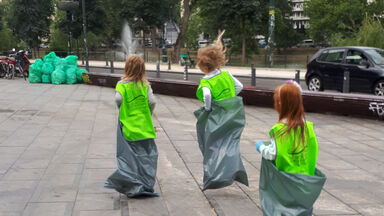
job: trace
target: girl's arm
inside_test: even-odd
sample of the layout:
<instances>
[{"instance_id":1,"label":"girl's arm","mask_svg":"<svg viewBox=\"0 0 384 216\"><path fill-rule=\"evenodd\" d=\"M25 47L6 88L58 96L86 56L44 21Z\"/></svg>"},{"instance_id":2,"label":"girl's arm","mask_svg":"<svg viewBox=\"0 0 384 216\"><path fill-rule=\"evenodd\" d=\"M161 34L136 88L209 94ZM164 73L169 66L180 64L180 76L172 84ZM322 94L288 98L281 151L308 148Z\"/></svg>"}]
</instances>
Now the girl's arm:
<instances>
[{"instance_id":1,"label":"girl's arm","mask_svg":"<svg viewBox=\"0 0 384 216\"><path fill-rule=\"evenodd\" d=\"M118 108L120 108L120 107L122 103L122 95L117 91L116 90L115 97L115 101Z\"/></svg>"},{"instance_id":2,"label":"girl's arm","mask_svg":"<svg viewBox=\"0 0 384 216\"><path fill-rule=\"evenodd\" d=\"M276 143L274 138L271 138L271 143L268 145L264 145L266 144L262 141L258 141L257 144L256 148L258 152L260 152L262 155L262 157L268 160L275 160L276 158Z\"/></svg>"},{"instance_id":3,"label":"girl's arm","mask_svg":"<svg viewBox=\"0 0 384 216\"><path fill-rule=\"evenodd\" d=\"M204 106L206 111L212 110L211 109L211 102L212 98L210 89L207 87L202 87L203 92Z\"/></svg>"},{"instance_id":4,"label":"girl's arm","mask_svg":"<svg viewBox=\"0 0 384 216\"><path fill-rule=\"evenodd\" d=\"M241 92L243 88L243 84L236 78L230 73L229 73L232 78L234 82L235 90L237 96L240 92Z\"/></svg>"},{"instance_id":5,"label":"girl's arm","mask_svg":"<svg viewBox=\"0 0 384 216\"><path fill-rule=\"evenodd\" d=\"M155 107L156 103L156 99L153 93L153 91L150 85L149 85L147 93L148 93L148 101L151 113L153 113L153 111Z\"/></svg>"}]
</instances>

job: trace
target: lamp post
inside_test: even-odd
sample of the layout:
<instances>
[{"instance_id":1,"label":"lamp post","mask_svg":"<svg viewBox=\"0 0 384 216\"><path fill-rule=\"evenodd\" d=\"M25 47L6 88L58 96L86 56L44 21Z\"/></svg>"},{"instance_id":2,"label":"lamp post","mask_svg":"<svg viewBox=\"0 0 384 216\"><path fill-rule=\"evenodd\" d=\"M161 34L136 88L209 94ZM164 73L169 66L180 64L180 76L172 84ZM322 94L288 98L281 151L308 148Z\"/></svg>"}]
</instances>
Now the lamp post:
<instances>
[{"instance_id":1,"label":"lamp post","mask_svg":"<svg viewBox=\"0 0 384 216\"><path fill-rule=\"evenodd\" d=\"M72 37L71 28L72 16L72 12L79 8L79 2L71 0L66 0L68 1L61 1L57 2L57 5L58 9L65 11L66 11L67 19L68 40L68 46L69 48L68 55L71 55L72 53Z\"/></svg>"},{"instance_id":2,"label":"lamp post","mask_svg":"<svg viewBox=\"0 0 384 216\"><path fill-rule=\"evenodd\" d=\"M82 7L83 23L84 40L85 55L86 65L86 70L89 71L89 65L88 54L87 41L86 24L85 6L85 0L82 0Z\"/></svg>"},{"instance_id":3,"label":"lamp post","mask_svg":"<svg viewBox=\"0 0 384 216\"><path fill-rule=\"evenodd\" d=\"M167 28L167 22L165 22L164 27L163 33L162 48L162 62L167 62L166 44L166 40Z\"/></svg>"},{"instance_id":4,"label":"lamp post","mask_svg":"<svg viewBox=\"0 0 384 216\"><path fill-rule=\"evenodd\" d=\"M268 61L268 66L271 67L273 66L273 58L274 40L274 36L275 18L275 13L274 0L270 0L269 11L269 28L268 45L268 49L267 54L268 52L267 63Z\"/></svg>"}]
</instances>

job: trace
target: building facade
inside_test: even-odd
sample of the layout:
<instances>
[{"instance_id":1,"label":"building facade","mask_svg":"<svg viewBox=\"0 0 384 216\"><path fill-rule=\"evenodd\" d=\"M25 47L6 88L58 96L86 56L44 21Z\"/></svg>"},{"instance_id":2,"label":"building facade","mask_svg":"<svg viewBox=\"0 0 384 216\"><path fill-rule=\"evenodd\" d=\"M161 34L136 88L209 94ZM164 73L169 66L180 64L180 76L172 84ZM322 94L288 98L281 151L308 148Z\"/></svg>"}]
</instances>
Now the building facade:
<instances>
[{"instance_id":1,"label":"building facade","mask_svg":"<svg viewBox=\"0 0 384 216\"><path fill-rule=\"evenodd\" d=\"M310 20L309 17L305 16L304 13L304 2L307 0L289 0L292 6L292 14L290 17L291 21L292 19L293 28L296 29L307 29L310 27L309 20Z\"/></svg>"}]
</instances>

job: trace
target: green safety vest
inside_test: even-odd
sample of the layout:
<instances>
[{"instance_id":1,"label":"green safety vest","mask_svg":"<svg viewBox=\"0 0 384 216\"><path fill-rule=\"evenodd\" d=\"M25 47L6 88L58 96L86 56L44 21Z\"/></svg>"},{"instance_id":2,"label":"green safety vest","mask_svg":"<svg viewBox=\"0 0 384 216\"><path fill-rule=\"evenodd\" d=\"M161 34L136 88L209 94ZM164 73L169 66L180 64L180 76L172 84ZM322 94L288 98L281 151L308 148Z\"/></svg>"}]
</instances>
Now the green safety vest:
<instances>
[{"instance_id":1,"label":"green safety vest","mask_svg":"<svg viewBox=\"0 0 384 216\"><path fill-rule=\"evenodd\" d=\"M155 138L156 136L154 128L152 121L151 114L148 102L148 90L149 84L144 84L140 81L137 86L136 82L121 83L119 82L116 86L116 91L120 93L123 99L120 108L119 119L123 125L123 134L127 140L132 141L141 140L151 138Z\"/></svg>"},{"instance_id":2,"label":"green safety vest","mask_svg":"<svg viewBox=\"0 0 384 216\"><path fill-rule=\"evenodd\" d=\"M286 133L287 126L283 123L278 123L273 126L270 132L270 136L275 138L276 144L276 150L277 148L276 158L274 162L275 165L278 170L291 173L297 173L309 175L313 176L315 172L316 163L318 154L318 145L316 136L314 131L312 122L306 121L306 127L304 131L305 145L304 151L301 145L293 154L294 146L294 139L296 143L301 142L301 137L300 139L301 132L299 126L296 132L296 139L295 137L293 128L289 133Z\"/></svg>"},{"instance_id":3,"label":"green safety vest","mask_svg":"<svg viewBox=\"0 0 384 216\"><path fill-rule=\"evenodd\" d=\"M202 87L207 87L210 89L212 96L213 100L218 101L237 96L236 95L235 88L233 79L229 73L225 71L221 71L221 73L211 78L207 79L204 78L200 80L200 84L196 93L197 98L204 103Z\"/></svg>"}]
</instances>

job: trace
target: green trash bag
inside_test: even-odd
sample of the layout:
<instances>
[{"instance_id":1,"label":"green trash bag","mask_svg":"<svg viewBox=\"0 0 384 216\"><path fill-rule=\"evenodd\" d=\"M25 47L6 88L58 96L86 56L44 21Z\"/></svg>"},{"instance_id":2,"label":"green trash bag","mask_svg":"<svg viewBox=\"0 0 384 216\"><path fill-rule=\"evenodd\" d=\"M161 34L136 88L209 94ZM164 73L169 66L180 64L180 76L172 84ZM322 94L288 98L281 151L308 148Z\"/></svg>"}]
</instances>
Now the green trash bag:
<instances>
[{"instance_id":1,"label":"green trash bag","mask_svg":"<svg viewBox=\"0 0 384 216\"><path fill-rule=\"evenodd\" d=\"M42 82L41 77L36 74L32 73L30 73L28 77L29 82L32 83L40 83Z\"/></svg>"},{"instance_id":2,"label":"green trash bag","mask_svg":"<svg viewBox=\"0 0 384 216\"><path fill-rule=\"evenodd\" d=\"M156 145L154 139L147 139L135 141L129 141L124 137L122 129L123 127L122 123L118 120L117 133L117 170L109 176L104 185L105 188L115 189L117 191L129 197L146 196L158 196L154 191L154 186L156 179L156 175L158 154Z\"/></svg>"},{"instance_id":3,"label":"green trash bag","mask_svg":"<svg viewBox=\"0 0 384 216\"><path fill-rule=\"evenodd\" d=\"M42 83L51 83L51 75L47 74L43 74L41 79L42 81Z\"/></svg>"},{"instance_id":4,"label":"green trash bag","mask_svg":"<svg viewBox=\"0 0 384 216\"><path fill-rule=\"evenodd\" d=\"M51 78L52 84L62 84L66 83L66 73L62 70L59 68L57 69L52 73Z\"/></svg>"},{"instance_id":5,"label":"green trash bag","mask_svg":"<svg viewBox=\"0 0 384 216\"><path fill-rule=\"evenodd\" d=\"M45 62L42 67L42 73L48 75L49 75L54 71L54 67L52 63L49 62Z\"/></svg>"},{"instance_id":6,"label":"green trash bag","mask_svg":"<svg viewBox=\"0 0 384 216\"><path fill-rule=\"evenodd\" d=\"M84 69L80 68L77 68L76 73L77 81L78 83L82 83L83 81L82 74L84 73L88 73L88 71Z\"/></svg>"},{"instance_id":7,"label":"green trash bag","mask_svg":"<svg viewBox=\"0 0 384 216\"><path fill-rule=\"evenodd\" d=\"M77 68L74 66L69 66L65 72L66 74L66 84L75 84L77 83L77 79L76 72Z\"/></svg>"},{"instance_id":8,"label":"green trash bag","mask_svg":"<svg viewBox=\"0 0 384 216\"><path fill-rule=\"evenodd\" d=\"M206 111L204 107L202 107L194 112L194 114L197 119L196 128L199 147L203 155L204 183L203 190L210 189L215 189L225 187L230 185L235 181L237 181L247 186L248 186L248 179L247 174L242 162L239 147L240 138L245 124L245 115L242 97L234 97L219 101L212 101L212 111Z\"/></svg>"},{"instance_id":9,"label":"green trash bag","mask_svg":"<svg viewBox=\"0 0 384 216\"><path fill-rule=\"evenodd\" d=\"M76 66L77 68L78 64L77 62L78 58L78 57L74 55L70 55L66 57L65 60L66 61L68 65Z\"/></svg>"},{"instance_id":10,"label":"green trash bag","mask_svg":"<svg viewBox=\"0 0 384 216\"><path fill-rule=\"evenodd\" d=\"M58 57L54 60L53 64L54 62L55 69L58 67L67 65L67 61L66 63L65 59Z\"/></svg>"},{"instance_id":11,"label":"green trash bag","mask_svg":"<svg viewBox=\"0 0 384 216\"><path fill-rule=\"evenodd\" d=\"M44 63L49 62L53 63L57 57L55 53L54 52L50 52L50 53L45 56L44 55L43 61L44 59Z\"/></svg>"},{"instance_id":12,"label":"green trash bag","mask_svg":"<svg viewBox=\"0 0 384 216\"><path fill-rule=\"evenodd\" d=\"M33 71L31 71L33 72L29 71L29 74L33 73L34 74L40 77L41 77L42 73L42 68L44 63L43 62L41 59L37 59L34 64L33 64L29 67L33 67Z\"/></svg>"},{"instance_id":13,"label":"green trash bag","mask_svg":"<svg viewBox=\"0 0 384 216\"><path fill-rule=\"evenodd\" d=\"M303 174L297 174L278 171L273 163L263 158L262 160L260 173L259 192L260 202L264 216L274 216L278 215L295 216L312 216L313 205L320 194L326 180L326 176L318 169L315 170L315 175L311 176Z\"/></svg>"}]
</instances>

